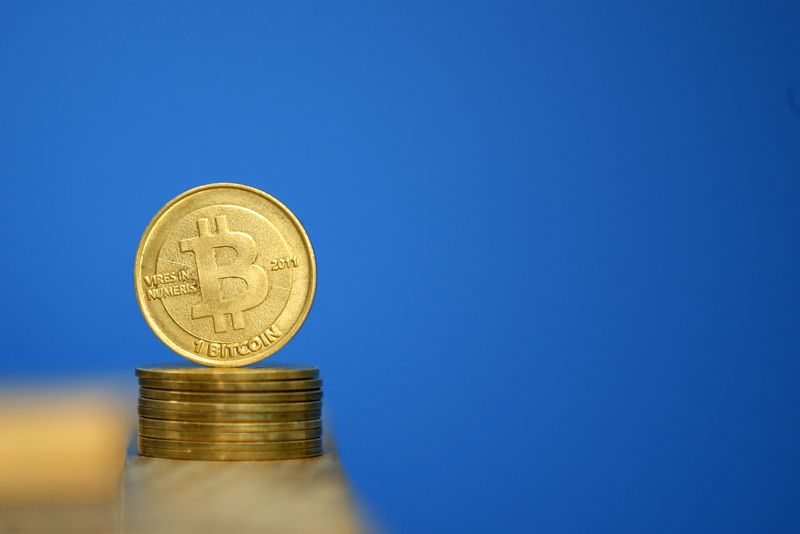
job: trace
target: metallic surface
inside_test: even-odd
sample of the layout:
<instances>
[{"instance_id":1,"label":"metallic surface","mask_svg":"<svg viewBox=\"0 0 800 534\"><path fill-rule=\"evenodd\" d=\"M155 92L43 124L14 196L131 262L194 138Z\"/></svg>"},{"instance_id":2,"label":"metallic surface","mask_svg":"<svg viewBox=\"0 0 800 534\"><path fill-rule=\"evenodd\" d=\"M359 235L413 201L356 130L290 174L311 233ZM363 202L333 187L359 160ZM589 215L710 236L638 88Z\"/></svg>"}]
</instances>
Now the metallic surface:
<instances>
[{"instance_id":1,"label":"metallic surface","mask_svg":"<svg viewBox=\"0 0 800 534\"><path fill-rule=\"evenodd\" d=\"M295 335L309 312L315 291L316 275L315 258L308 236L298 220L283 204L260 190L239 184L220 183L206 185L187 191L169 202L157 213L145 230L137 250L134 269L134 286L139 306L149 326L164 343L179 354L197 363L217 367L238 367L256 362L275 353Z\"/></svg>"},{"instance_id":2,"label":"metallic surface","mask_svg":"<svg viewBox=\"0 0 800 534\"><path fill-rule=\"evenodd\" d=\"M320 418L297 421L269 422L236 422L232 423L210 422L182 421L167 420L139 417L139 426L158 430L184 432L223 433L229 432L238 433L255 433L304 430L321 428L322 422Z\"/></svg>"},{"instance_id":3,"label":"metallic surface","mask_svg":"<svg viewBox=\"0 0 800 534\"><path fill-rule=\"evenodd\" d=\"M234 443L247 442L260 442L302 440L318 438L322 436L322 428L304 430L263 432L200 432L161 430L140 426L138 430L138 436L179 441L228 442Z\"/></svg>"},{"instance_id":4,"label":"metallic surface","mask_svg":"<svg viewBox=\"0 0 800 534\"><path fill-rule=\"evenodd\" d=\"M323 381L316 379L245 382L233 381L174 381L155 380L142 378L139 381L139 385L144 388L155 389L185 391L226 392L255 392L320 390Z\"/></svg>"},{"instance_id":5,"label":"metallic surface","mask_svg":"<svg viewBox=\"0 0 800 534\"><path fill-rule=\"evenodd\" d=\"M218 393L188 392L140 388L140 397L149 399L187 402L234 403L238 402L245 403L271 403L316 401L322 399L322 390L317 390L286 392L245 393L238 392Z\"/></svg>"},{"instance_id":6,"label":"metallic surface","mask_svg":"<svg viewBox=\"0 0 800 534\"><path fill-rule=\"evenodd\" d=\"M157 410L184 411L208 413L224 413L228 414L251 413L276 413L303 412L322 409L322 403L318 401L282 403L208 403L158 400L139 398L139 407Z\"/></svg>"},{"instance_id":7,"label":"metallic surface","mask_svg":"<svg viewBox=\"0 0 800 534\"><path fill-rule=\"evenodd\" d=\"M316 410L301 412L271 413L213 413L159 410L140 406L138 409L139 416L164 420L183 421L214 422L260 422L283 421L299 421L304 420L319 419L321 415L321 410Z\"/></svg>"},{"instance_id":8,"label":"metallic surface","mask_svg":"<svg viewBox=\"0 0 800 534\"><path fill-rule=\"evenodd\" d=\"M322 455L322 447L316 448L279 451L211 451L185 450L145 447L140 447L141 456L147 456L180 460L236 461L286 460L312 457Z\"/></svg>"},{"instance_id":9,"label":"metallic surface","mask_svg":"<svg viewBox=\"0 0 800 534\"><path fill-rule=\"evenodd\" d=\"M318 367L283 364L271 364L270 366L239 368L217 368L181 366L137 368L135 372L137 377L157 380L202 381L247 381L309 379L319 378L319 371Z\"/></svg>"},{"instance_id":10,"label":"metallic surface","mask_svg":"<svg viewBox=\"0 0 800 534\"><path fill-rule=\"evenodd\" d=\"M161 438L154 438L139 436L138 441L139 447L147 448L201 451L253 452L294 450L303 449L317 449L322 447L322 441L319 437L306 440L273 441L267 442L202 442L169 440Z\"/></svg>"}]
</instances>

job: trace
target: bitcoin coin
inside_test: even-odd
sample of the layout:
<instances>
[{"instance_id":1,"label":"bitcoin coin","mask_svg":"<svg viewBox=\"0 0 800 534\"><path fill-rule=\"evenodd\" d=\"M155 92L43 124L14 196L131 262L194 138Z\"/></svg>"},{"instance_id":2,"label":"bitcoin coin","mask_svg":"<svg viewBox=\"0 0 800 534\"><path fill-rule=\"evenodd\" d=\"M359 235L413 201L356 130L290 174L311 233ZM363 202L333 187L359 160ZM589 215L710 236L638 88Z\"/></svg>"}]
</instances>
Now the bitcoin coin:
<instances>
[{"instance_id":1,"label":"bitcoin coin","mask_svg":"<svg viewBox=\"0 0 800 534\"><path fill-rule=\"evenodd\" d=\"M239 443L178 441L139 436L138 441L140 447L144 447L200 451L228 451L232 452L243 451L257 452L266 451L277 451L303 449L317 449L322 447L322 440L318 438L306 440L261 442L253 442Z\"/></svg>"},{"instance_id":2,"label":"bitcoin coin","mask_svg":"<svg viewBox=\"0 0 800 534\"><path fill-rule=\"evenodd\" d=\"M140 397L149 399L173 401L221 403L271 403L316 401L322 398L321 390L279 392L253 393L242 393L238 392L222 393L211 393L176 391L140 388Z\"/></svg>"},{"instance_id":3,"label":"bitcoin coin","mask_svg":"<svg viewBox=\"0 0 800 534\"><path fill-rule=\"evenodd\" d=\"M288 380L297 379L315 379L320 375L317 367L289 365L283 365L272 365L268 367L230 368L218 368L179 366L147 368L137 368L135 373L137 377L160 380L236 381Z\"/></svg>"},{"instance_id":4,"label":"bitcoin coin","mask_svg":"<svg viewBox=\"0 0 800 534\"><path fill-rule=\"evenodd\" d=\"M322 380L316 379L284 380L278 381L242 382L235 381L231 382L217 381L176 381L154 380L142 378L139 381L140 386L149 389L174 390L189 392L263 392L319 390L322 384Z\"/></svg>"},{"instance_id":5,"label":"bitcoin coin","mask_svg":"<svg viewBox=\"0 0 800 534\"><path fill-rule=\"evenodd\" d=\"M276 403L267 404L263 403L205 403L157 400L139 398L139 407L157 410L229 414L252 413L256 414L275 413L303 412L321 409L321 402L317 401L310 402Z\"/></svg>"},{"instance_id":6,"label":"bitcoin coin","mask_svg":"<svg viewBox=\"0 0 800 534\"><path fill-rule=\"evenodd\" d=\"M179 441L226 442L236 443L241 442L267 442L276 441L307 440L321 437L323 429L319 428L306 430L263 432L195 432L153 429L140 425L138 430L139 436Z\"/></svg>"},{"instance_id":7,"label":"bitcoin coin","mask_svg":"<svg viewBox=\"0 0 800 534\"><path fill-rule=\"evenodd\" d=\"M313 419L296 421L256 422L234 422L230 423L216 422L182 421L168 420L139 417L139 427L168 431L222 433L226 432L241 433L253 433L315 429L321 428L322 424L321 419Z\"/></svg>"},{"instance_id":8,"label":"bitcoin coin","mask_svg":"<svg viewBox=\"0 0 800 534\"><path fill-rule=\"evenodd\" d=\"M156 419L180 421L219 422L265 422L288 421L296 421L314 419L319 419L321 414L320 410L301 412L273 413L214 413L179 411L158 410L139 406L138 411L140 416Z\"/></svg>"},{"instance_id":9,"label":"bitcoin coin","mask_svg":"<svg viewBox=\"0 0 800 534\"><path fill-rule=\"evenodd\" d=\"M238 184L221 183L206 185L187 191L169 202L158 212L145 230L136 253L134 279L137 300L148 325L165 344L181 355L197 363L217 367L236 367L251 364L275 353L295 335L309 312L315 291L316 271L314 254L307 234L297 219L283 204L260 190Z\"/></svg>"},{"instance_id":10,"label":"bitcoin coin","mask_svg":"<svg viewBox=\"0 0 800 534\"><path fill-rule=\"evenodd\" d=\"M254 452L242 451L238 452L232 451L207 451L154 448L140 445L140 454L143 456L179 460L235 461L289 460L315 457L321 455L323 451L322 447L314 449L302 449L279 451L262 451Z\"/></svg>"}]
</instances>

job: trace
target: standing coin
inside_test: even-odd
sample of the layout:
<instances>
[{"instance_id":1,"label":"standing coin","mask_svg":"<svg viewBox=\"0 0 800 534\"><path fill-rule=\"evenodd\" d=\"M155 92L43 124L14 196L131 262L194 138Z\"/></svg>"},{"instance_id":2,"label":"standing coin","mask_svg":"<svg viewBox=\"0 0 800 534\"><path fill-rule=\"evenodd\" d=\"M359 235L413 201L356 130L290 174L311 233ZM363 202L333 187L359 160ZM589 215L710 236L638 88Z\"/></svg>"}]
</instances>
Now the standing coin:
<instances>
[{"instance_id":1,"label":"standing coin","mask_svg":"<svg viewBox=\"0 0 800 534\"><path fill-rule=\"evenodd\" d=\"M273 403L319 401L322 397L322 390L253 393L241 392L216 393L212 392L190 392L140 388L140 397L149 399L171 401L214 403Z\"/></svg>"},{"instance_id":2,"label":"standing coin","mask_svg":"<svg viewBox=\"0 0 800 534\"><path fill-rule=\"evenodd\" d=\"M217 367L236 367L251 364L275 353L295 335L309 312L315 291L316 277L315 258L308 236L298 220L283 204L261 190L237 184L219 183L199 187L188 191L172 200L159 211L145 230L137 251L134 270L134 280L137 299L147 323L161 340L179 354L197 363Z\"/></svg>"}]
</instances>

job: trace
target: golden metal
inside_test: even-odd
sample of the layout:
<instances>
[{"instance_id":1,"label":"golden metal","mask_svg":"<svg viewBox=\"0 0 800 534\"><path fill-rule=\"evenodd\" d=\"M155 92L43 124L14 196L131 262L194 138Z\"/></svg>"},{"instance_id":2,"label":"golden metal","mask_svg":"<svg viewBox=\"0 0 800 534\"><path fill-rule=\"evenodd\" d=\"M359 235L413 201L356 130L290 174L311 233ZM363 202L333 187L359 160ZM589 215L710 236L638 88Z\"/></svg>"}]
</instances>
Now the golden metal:
<instances>
[{"instance_id":1,"label":"golden metal","mask_svg":"<svg viewBox=\"0 0 800 534\"><path fill-rule=\"evenodd\" d=\"M322 398L322 390L254 393L242 393L238 392L218 393L188 392L140 388L140 397L149 399L175 401L194 402L229 403L268 403L317 401Z\"/></svg>"},{"instance_id":2,"label":"golden metal","mask_svg":"<svg viewBox=\"0 0 800 534\"><path fill-rule=\"evenodd\" d=\"M135 372L137 377L157 380L202 381L243 381L250 382L255 381L272 380L314 379L319 377L319 368L310 366L302 366L283 364L274 364L269 366L241 368L219 368L180 366L144 368L137 368Z\"/></svg>"},{"instance_id":3,"label":"golden metal","mask_svg":"<svg viewBox=\"0 0 800 534\"><path fill-rule=\"evenodd\" d=\"M322 428L303 430L266 432L195 432L152 429L140 425L138 431L139 436L179 441L224 442L236 443L241 442L267 442L278 441L307 440L322 437Z\"/></svg>"},{"instance_id":4,"label":"golden metal","mask_svg":"<svg viewBox=\"0 0 800 534\"><path fill-rule=\"evenodd\" d=\"M139 407L160 410L194 412L208 413L235 414L251 413L256 414L298 412L304 412L322 409L322 403L318 401L306 402L278 403L206 403L158 400L139 398Z\"/></svg>"},{"instance_id":5,"label":"golden metal","mask_svg":"<svg viewBox=\"0 0 800 534\"><path fill-rule=\"evenodd\" d=\"M322 424L320 419L313 419L297 421L269 422L238 422L228 423L166 420L140 417L138 426L160 430L184 432L198 432L221 433L227 432L240 433L253 433L315 429L321 428Z\"/></svg>"},{"instance_id":6,"label":"golden metal","mask_svg":"<svg viewBox=\"0 0 800 534\"><path fill-rule=\"evenodd\" d=\"M163 449L210 451L249 452L278 451L304 449L317 449L322 447L322 440L318 438L303 440L262 442L201 442L169 440L139 436L138 441L139 447Z\"/></svg>"},{"instance_id":7,"label":"golden metal","mask_svg":"<svg viewBox=\"0 0 800 534\"><path fill-rule=\"evenodd\" d=\"M179 421L214 422L264 422L287 421L297 421L315 419L319 419L321 415L321 411L317 410L302 412L272 413L212 413L162 410L153 409L139 406L138 410L139 416L157 419Z\"/></svg>"},{"instance_id":8,"label":"golden metal","mask_svg":"<svg viewBox=\"0 0 800 534\"><path fill-rule=\"evenodd\" d=\"M263 392L319 390L322 385L321 379L306 379L271 381L243 382L235 381L231 382L219 381L181 381L173 380L169 381L140 378L139 385L145 388L177 391L196 392Z\"/></svg>"},{"instance_id":9,"label":"golden metal","mask_svg":"<svg viewBox=\"0 0 800 534\"><path fill-rule=\"evenodd\" d=\"M281 451L261 451L257 452L245 451L207 451L168 449L146 447L140 446L140 454L144 456L180 460L230 461L250 461L299 459L320 456L323 451L322 447L314 449L301 449Z\"/></svg>"},{"instance_id":10,"label":"golden metal","mask_svg":"<svg viewBox=\"0 0 800 534\"><path fill-rule=\"evenodd\" d=\"M316 286L316 268L314 254L308 236L298 220L284 205L263 191L239 184L219 183L194 188L171 200L155 216L145 230L137 250L134 269L135 291L140 308L149 326L164 343L179 354L197 363L217 367L237 367L253 363L273 354L288 342L298 331L310 310Z\"/></svg>"}]
</instances>

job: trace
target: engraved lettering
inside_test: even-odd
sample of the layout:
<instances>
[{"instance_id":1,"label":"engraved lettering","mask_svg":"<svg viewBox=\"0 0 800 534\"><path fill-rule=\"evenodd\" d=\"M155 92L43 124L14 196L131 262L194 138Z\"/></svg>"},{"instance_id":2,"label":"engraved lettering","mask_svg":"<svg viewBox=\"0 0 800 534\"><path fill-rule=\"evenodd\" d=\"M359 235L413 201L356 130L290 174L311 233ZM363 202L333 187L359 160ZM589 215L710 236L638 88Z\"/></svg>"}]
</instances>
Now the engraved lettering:
<instances>
[{"instance_id":1,"label":"engraved lettering","mask_svg":"<svg viewBox=\"0 0 800 534\"><path fill-rule=\"evenodd\" d=\"M282 332L278 329L277 325L273 324L264 333L267 337L270 343L274 342L276 340L282 336Z\"/></svg>"},{"instance_id":2,"label":"engraved lettering","mask_svg":"<svg viewBox=\"0 0 800 534\"><path fill-rule=\"evenodd\" d=\"M198 339L194 340L194 349L195 353L200 354L204 353L211 358L218 358L222 359L248 355L270 345L282 337L282 331L273 323L269 328L255 336L241 343L224 344Z\"/></svg>"},{"instance_id":3,"label":"engraved lettering","mask_svg":"<svg viewBox=\"0 0 800 534\"><path fill-rule=\"evenodd\" d=\"M276 259L271 260L270 265L270 270L275 271L290 268L298 267L299 263L298 259L295 255L291 257L287 256Z\"/></svg>"},{"instance_id":4,"label":"engraved lettering","mask_svg":"<svg viewBox=\"0 0 800 534\"><path fill-rule=\"evenodd\" d=\"M180 269L182 270L165 273L159 273L152 275L144 275L144 281L147 288L146 294L149 301L171 297L196 293L199 291L199 287L191 269ZM181 284L171 284L176 281L187 282ZM163 284L170 284L172 285L162 285Z\"/></svg>"}]
</instances>

